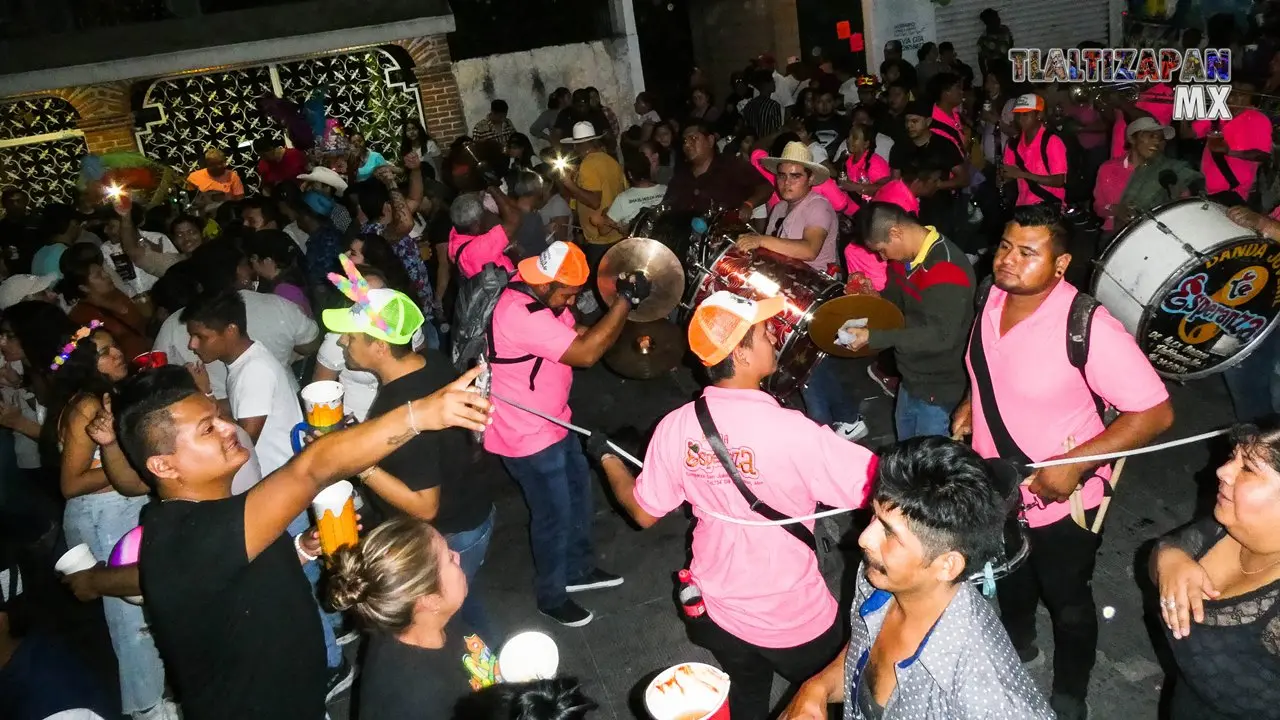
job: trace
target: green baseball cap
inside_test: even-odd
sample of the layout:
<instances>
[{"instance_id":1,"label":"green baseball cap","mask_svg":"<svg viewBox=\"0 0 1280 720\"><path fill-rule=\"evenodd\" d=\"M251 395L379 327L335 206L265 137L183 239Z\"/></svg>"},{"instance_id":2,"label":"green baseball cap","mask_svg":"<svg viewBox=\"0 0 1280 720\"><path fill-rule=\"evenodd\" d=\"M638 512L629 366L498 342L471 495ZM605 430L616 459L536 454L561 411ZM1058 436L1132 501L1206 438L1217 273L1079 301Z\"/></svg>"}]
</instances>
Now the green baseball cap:
<instances>
[{"instance_id":1,"label":"green baseball cap","mask_svg":"<svg viewBox=\"0 0 1280 720\"><path fill-rule=\"evenodd\" d=\"M368 289L366 303L358 302L349 309L331 309L323 311L322 320L328 331L339 333L362 333L394 345L410 345L425 321L424 315L415 302L403 293L389 289Z\"/></svg>"}]
</instances>

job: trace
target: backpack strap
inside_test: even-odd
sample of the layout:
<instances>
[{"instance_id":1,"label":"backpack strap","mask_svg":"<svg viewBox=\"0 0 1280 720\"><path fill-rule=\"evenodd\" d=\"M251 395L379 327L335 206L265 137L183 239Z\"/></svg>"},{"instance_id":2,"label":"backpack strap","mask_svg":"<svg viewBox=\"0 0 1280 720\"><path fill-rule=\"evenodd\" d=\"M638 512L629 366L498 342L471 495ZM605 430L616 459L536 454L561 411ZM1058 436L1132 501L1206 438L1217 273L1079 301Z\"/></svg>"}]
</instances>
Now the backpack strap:
<instances>
[{"instance_id":1,"label":"backpack strap","mask_svg":"<svg viewBox=\"0 0 1280 720\"><path fill-rule=\"evenodd\" d=\"M1107 407L1106 403L1089 385L1085 370L1089 353L1092 320L1100 304L1094 297L1079 291L1072 301L1069 313L1066 340L1067 355L1071 365L1079 371L1089 390L1100 418L1106 421Z\"/></svg>"},{"instance_id":2,"label":"backpack strap","mask_svg":"<svg viewBox=\"0 0 1280 720\"><path fill-rule=\"evenodd\" d=\"M529 391L535 390L536 378L544 362L544 358L530 354L517 357L501 357L497 355L492 324L493 320L491 315L489 328L487 333L488 361L493 364L518 364L532 361L533 365L529 375ZM525 282L511 282L505 287L529 296L533 300L525 307L531 312L541 309L550 309L541 302ZM558 316L561 314L551 311Z\"/></svg>"},{"instance_id":3,"label":"backpack strap","mask_svg":"<svg viewBox=\"0 0 1280 720\"><path fill-rule=\"evenodd\" d=\"M1061 205L1064 201L1051 193L1037 182L1025 179L1020 180L1026 183L1029 191L1044 202ZM1044 127L1041 137L1040 150L1046 171L1049 169L1047 150L1050 139L1057 136ZM1021 135L1011 148L1014 161L1018 168L1025 172L1030 172L1024 160L1019 151L1022 141Z\"/></svg>"}]
</instances>

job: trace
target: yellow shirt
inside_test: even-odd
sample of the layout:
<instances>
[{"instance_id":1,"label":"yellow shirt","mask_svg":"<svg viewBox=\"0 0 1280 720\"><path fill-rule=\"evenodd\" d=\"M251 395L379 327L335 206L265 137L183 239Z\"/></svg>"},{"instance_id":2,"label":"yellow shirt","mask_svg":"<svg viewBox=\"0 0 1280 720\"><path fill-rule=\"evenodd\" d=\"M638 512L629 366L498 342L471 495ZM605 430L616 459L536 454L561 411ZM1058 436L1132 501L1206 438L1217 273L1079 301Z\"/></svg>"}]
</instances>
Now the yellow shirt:
<instances>
[{"instance_id":1,"label":"yellow shirt","mask_svg":"<svg viewBox=\"0 0 1280 720\"><path fill-rule=\"evenodd\" d=\"M929 232L924 240L918 253L909 265L912 268L918 267L925 259L928 253L932 247L939 238L939 232L932 226L925 226Z\"/></svg>"},{"instance_id":2,"label":"yellow shirt","mask_svg":"<svg viewBox=\"0 0 1280 720\"><path fill-rule=\"evenodd\" d=\"M602 195L598 210L591 210L581 203L577 203L579 220L586 242L593 244L611 244L621 239L621 234L615 231L602 232L595 226L596 218L603 218L614 200L626 187L626 181L620 164L611 156L603 152L595 151L587 155L582 161L578 170L577 185L584 190L598 192Z\"/></svg>"}]
</instances>

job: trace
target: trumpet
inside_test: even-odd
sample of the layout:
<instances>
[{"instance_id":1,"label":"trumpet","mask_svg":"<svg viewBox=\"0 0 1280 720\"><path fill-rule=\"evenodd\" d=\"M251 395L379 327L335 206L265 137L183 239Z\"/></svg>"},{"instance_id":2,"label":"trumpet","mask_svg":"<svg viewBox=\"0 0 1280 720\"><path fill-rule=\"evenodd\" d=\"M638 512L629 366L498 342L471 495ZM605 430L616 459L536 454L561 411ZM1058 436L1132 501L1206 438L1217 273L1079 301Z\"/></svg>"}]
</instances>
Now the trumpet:
<instances>
[{"instance_id":1,"label":"trumpet","mask_svg":"<svg viewBox=\"0 0 1280 720\"><path fill-rule=\"evenodd\" d=\"M1091 84L1076 84L1071 86L1068 93L1073 102L1080 104L1089 103L1099 107L1112 99L1118 99L1122 102L1131 103L1138 101L1141 90L1138 84L1130 82L1123 83Z\"/></svg>"}]
</instances>

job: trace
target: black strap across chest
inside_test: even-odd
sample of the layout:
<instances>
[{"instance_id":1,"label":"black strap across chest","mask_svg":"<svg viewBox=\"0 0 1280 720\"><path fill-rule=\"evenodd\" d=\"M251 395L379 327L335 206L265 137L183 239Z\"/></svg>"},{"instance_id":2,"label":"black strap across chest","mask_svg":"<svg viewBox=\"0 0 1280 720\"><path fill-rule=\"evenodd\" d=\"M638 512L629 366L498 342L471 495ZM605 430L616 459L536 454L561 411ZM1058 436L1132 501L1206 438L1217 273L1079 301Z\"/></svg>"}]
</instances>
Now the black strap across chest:
<instances>
[{"instance_id":1,"label":"black strap across chest","mask_svg":"<svg viewBox=\"0 0 1280 720\"><path fill-rule=\"evenodd\" d=\"M1049 192L1046 188L1039 183L1029 179L1023 179L1027 184L1029 191L1044 202L1058 204L1062 204L1063 200ZM1040 146L1040 152L1046 172L1050 172L1048 154L1048 147L1050 140L1056 136L1045 129L1041 135ZM1021 137L1014 145L1012 154L1015 162L1019 169L1025 172L1030 172L1019 150L1022 145Z\"/></svg>"},{"instance_id":2,"label":"black strap across chest","mask_svg":"<svg viewBox=\"0 0 1280 720\"><path fill-rule=\"evenodd\" d=\"M759 499L743 481L711 417L705 396L697 399L694 404L695 413L704 436L737 489L749 504L752 511L772 521L783 521L792 519ZM779 526L817 553L816 539L813 533L801 523L791 523Z\"/></svg>"},{"instance_id":3,"label":"black strap across chest","mask_svg":"<svg viewBox=\"0 0 1280 720\"><path fill-rule=\"evenodd\" d=\"M494 334L491 326L487 335L488 339L488 358L490 363L497 364L518 364L533 361L529 377L529 391L535 390L536 378L544 362L543 358L530 354L514 357L498 357L494 342ZM550 310L554 316L560 317L568 308L553 309L547 306L536 296L528 285L522 282L512 282L506 287L531 297L531 301L526 304L526 309L531 313L543 309ZM459 255L464 247L459 250Z\"/></svg>"}]
</instances>

